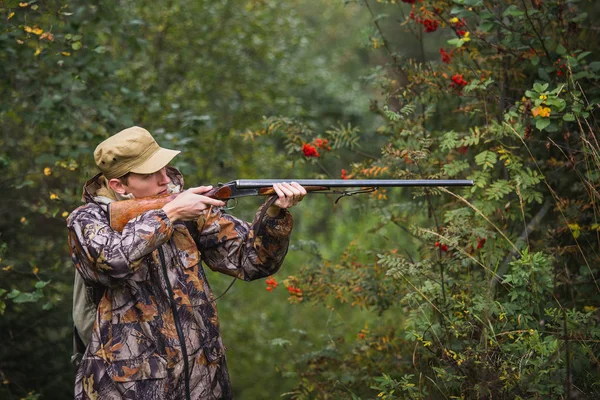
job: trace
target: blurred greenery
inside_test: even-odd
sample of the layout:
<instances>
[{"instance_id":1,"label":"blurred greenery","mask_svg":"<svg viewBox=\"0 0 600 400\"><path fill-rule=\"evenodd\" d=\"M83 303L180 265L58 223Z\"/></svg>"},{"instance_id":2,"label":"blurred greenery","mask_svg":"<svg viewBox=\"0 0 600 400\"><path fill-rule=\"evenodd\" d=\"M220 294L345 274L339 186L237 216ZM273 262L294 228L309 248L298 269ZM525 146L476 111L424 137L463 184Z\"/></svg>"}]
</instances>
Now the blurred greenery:
<instances>
[{"instance_id":1,"label":"blurred greenery","mask_svg":"<svg viewBox=\"0 0 600 400\"><path fill-rule=\"evenodd\" d=\"M600 392L599 237L598 210L600 147L597 139L600 65L597 18L600 6L591 0L366 0L358 1L294 0L168 0L163 2L37 1L0 0L0 189L0 338L0 399L70 398L73 390L71 295L74 270L66 246L65 217L80 204L82 183L96 172L91 153L101 140L134 123L149 129L163 146L184 150L176 160L189 186L247 178L473 178L474 188L454 190L390 189L336 201L335 197L312 195L292 210L295 222L291 248L271 293L263 282L238 282L217 302L236 397L241 399L382 398L432 399L597 398ZM244 199L232 213L250 220L262 199ZM208 276L216 296L225 291L232 280L211 272ZM304 145L314 146L320 157L303 155Z\"/></svg>"}]
</instances>

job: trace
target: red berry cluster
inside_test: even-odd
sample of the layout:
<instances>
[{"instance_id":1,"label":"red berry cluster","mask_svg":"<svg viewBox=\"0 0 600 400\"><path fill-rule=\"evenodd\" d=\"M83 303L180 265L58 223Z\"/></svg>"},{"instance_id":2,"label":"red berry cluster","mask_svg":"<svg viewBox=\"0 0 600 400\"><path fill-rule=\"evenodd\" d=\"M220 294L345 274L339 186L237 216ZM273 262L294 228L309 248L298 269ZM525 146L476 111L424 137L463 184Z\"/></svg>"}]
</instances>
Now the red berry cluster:
<instances>
[{"instance_id":1,"label":"red berry cluster","mask_svg":"<svg viewBox=\"0 0 600 400\"><path fill-rule=\"evenodd\" d=\"M429 33L437 30L439 26L439 22L436 20L428 18L423 18L416 16L415 17L414 11L410 11L409 18L414 20L416 22L422 24L425 28L425 32Z\"/></svg>"},{"instance_id":2,"label":"red berry cluster","mask_svg":"<svg viewBox=\"0 0 600 400\"><path fill-rule=\"evenodd\" d=\"M466 25L464 19L461 19L456 22L453 23L453 26L456 32L456 34L460 36L461 37L465 36L465 35L467 31L462 29L460 29Z\"/></svg>"},{"instance_id":3,"label":"red berry cluster","mask_svg":"<svg viewBox=\"0 0 600 400\"><path fill-rule=\"evenodd\" d=\"M562 60L560 57L554 64L556 68L557 72L556 73L558 77L564 76L567 66L566 60Z\"/></svg>"},{"instance_id":4,"label":"red berry cluster","mask_svg":"<svg viewBox=\"0 0 600 400\"><path fill-rule=\"evenodd\" d=\"M451 59L453 51L452 51L449 53L444 50L446 49L440 48L440 54L442 58L442 61L447 64L450 64L452 59Z\"/></svg>"},{"instance_id":5,"label":"red berry cluster","mask_svg":"<svg viewBox=\"0 0 600 400\"><path fill-rule=\"evenodd\" d=\"M341 178L344 179L349 179L349 177L347 171L344 169L342 169L341 172Z\"/></svg>"},{"instance_id":6,"label":"red berry cluster","mask_svg":"<svg viewBox=\"0 0 600 400\"><path fill-rule=\"evenodd\" d=\"M462 146L456 149L456 150L459 154L463 154L463 155L467 153L469 149L469 146Z\"/></svg>"},{"instance_id":7,"label":"red berry cluster","mask_svg":"<svg viewBox=\"0 0 600 400\"><path fill-rule=\"evenodd\" d=\"M451 77L452 83L449 85L457 91L460 92L462 88L468 84L468 82L464 79L462 74L455 74L455 75Z\"/></svg>"},{"instance_id":8,"label":"red berry cluster","mask_svg":"<svg viewBox=\"0 0 600 400\"><path fill-rule=\"evenodd\" d=\"M442 244L438 241L435 242L435 247L438 248L443 252L447 252L448 250L448 245L444 244Z\"/></svg>"},{"instance_id":9,"label":"red berry cluster","mask_svg":"<svg viewBox=\"0 0 600 400\"><path fill-rule=\"evenodd\" d=\"M320 155L317 150L313 145L306 143L303 146L302 150L305 156L308 157L320 157Z\"/></svg>"},{"instance_id":10,"label":"red berry cluster","mask_svg":"<svg viewBox=\"0 0 600 400\"><path fill-rule=\"evenodd\" d=\"M419 22L425 27L425 32L429 33L432 32L436 31L438 29L439 23L438 21L429 19L425 19Z\"/></svg>"},{"instance_id":11,"label":"red berry cluster","mask_svg":"<svg viewBox=\"0 0 600 400\"><path fill-rule=\"evenodd\" d=\"M331 150L331 145L330 147L329 143L327 139L316 138L318 139L315 139L314 144L318 148L329 151Z\"/></svg>"},{"instance_id":12,"label":"red berry cluster","mask_svg":"<svg viewBox=\"0 0 600 400\"><path fill-rule=\"evenodd\" d=\"M300 297L302 297L303 291L302 293L302 289L299 288L292 285L287 286L287 288L290 295Z\"/></svg>"},{"instance_id":13,"label":"red berry cluster","mask_svg":"<svg viewBox=\"0 0 600 400\"><path fill-rule=\"evenodd\" d=\"M331 151L331 147L327 139L316 138L312 143L305 143L302 148L303 154L307 157L321 157L317 149L319 149L327 151Z\"/></svg>"},{"instance_id":14,"label":"red berry cluster","mask_svg":"<svg viewBox=\"0 0 600 400\"><path fill-rule=\"evenodd\" d=\"M266 289L267 291L271 292L276 288L278 284L274 278L272 277L270 277L265 281L267 285Z\"/></svg>"},{"instance_id":15,"label":"red berry cluster","mask_svg":"<svg viewBox=\"0 0 600 400\"><path fill-rule=\"evenodd\" d=\"M486 238L478 238L478 240L477 249L481 249L485 244L486 240Z\"/></svg>"}]
</instances>

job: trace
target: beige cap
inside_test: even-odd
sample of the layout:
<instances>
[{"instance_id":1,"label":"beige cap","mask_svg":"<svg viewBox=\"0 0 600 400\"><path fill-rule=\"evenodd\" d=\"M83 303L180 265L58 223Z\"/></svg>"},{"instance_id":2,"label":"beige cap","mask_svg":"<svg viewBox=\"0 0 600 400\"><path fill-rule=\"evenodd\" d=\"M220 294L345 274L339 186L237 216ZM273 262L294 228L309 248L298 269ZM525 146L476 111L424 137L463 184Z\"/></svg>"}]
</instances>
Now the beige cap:
<instances>
[{"instance_id":1,"label":"beige cap","mask_svg":"<svg viewBox=\"0 0 600 400\"><path fill-rule=\"evenodd\" d=\"M171 150L160 147L150 133L146 130L140 127L135 126L123 130L105 140L97 146L94 152L95 162L107 179L118 178L130 172L143 174L147 174L155 172L166 166L180 151Z\"/></svg>"}]
</instances>

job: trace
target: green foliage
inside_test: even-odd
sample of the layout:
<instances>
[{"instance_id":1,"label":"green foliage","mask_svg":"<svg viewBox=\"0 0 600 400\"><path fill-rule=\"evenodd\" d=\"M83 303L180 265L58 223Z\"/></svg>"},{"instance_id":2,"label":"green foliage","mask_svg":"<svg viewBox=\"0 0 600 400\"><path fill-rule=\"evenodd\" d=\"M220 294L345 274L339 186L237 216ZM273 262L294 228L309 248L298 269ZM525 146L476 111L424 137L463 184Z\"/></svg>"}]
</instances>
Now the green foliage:
<instances>
[{"instance_id":1,"label":"green foliage","mask_svg":"<svg viewBox=\"0 0 600 400\"><path fill-rule=\"evenodd\" d=\"M414 189L412 207L399 207L384 193L372 199L372 216L379 229L371 232L383 243L389 240L389 226L400 226L417 241L397 240L386 250L353 240L336 260L313 259L298 275L305 302L334 305L347 303L381 317L398 310L393 324L380 319L377 330L396 329L379 338L397 358L383 358L374 370L356 365L351 375L362 378L339 386L339 365L354 366L359 356L356 351L337 352L333 362L319 353L306 353L307 362L297 366L303 378L291 398L351 397L414 398L596 398L599 394L597 338L600 331L597 303L600 299L597 269L600 242L597 236L599 147L597 139L598 61L597 33L586 10L597 11L589 2L535 1L427 0L410 5L392 1L362 2L365 12L372 16L376 34L371 36L372 47L388 56L386 68L378 67L369 80L383 92L370 108L383 122L376 132L384 141L379 155L352 164L351 177L430 178L469 178L475 185L466 190ZM414 34L422 49L419 56L404 50L401 29ZM425 46L435 42L429 35L452 45L434 56ZM374 155L374 142L362 135L356 145ZM327 170L331 157L319 159L319 167ZM296 142L305 141L305 132L297 131Z\"/></svg>"}]
</instances>

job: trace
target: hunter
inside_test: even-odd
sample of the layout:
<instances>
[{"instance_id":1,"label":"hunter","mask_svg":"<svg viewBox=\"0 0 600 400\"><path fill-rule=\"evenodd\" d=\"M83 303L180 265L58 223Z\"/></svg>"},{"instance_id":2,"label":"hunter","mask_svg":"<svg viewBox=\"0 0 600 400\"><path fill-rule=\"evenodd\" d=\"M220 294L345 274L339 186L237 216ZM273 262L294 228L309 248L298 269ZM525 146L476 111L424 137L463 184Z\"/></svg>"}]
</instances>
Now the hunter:
<instances>
[{"instance_id":1,"label":"hunter","mask_svg":"<svg viewBox=\"0 0 600 400\"><path fill-rule=\"evenodd\" d=\"M168 165L179 152L160 147L148 131L139 127L131 127L112 136L98 145L94 153L95 162L101 172L85 183L83 194L84 205L72 212L68 219L69 246L77 272L74 293L75 338L81 350L75 382L75 399L231 399L232 391L214 298L202 266L202 261L213 270L247 281L268 277L279 269L287 252L292 225L292 216L288 210L302 200L306 193L303 187L293 182L273 185L277 194L259 208L252 225L223 212L224 202L203 195L212 186L201 186L185 190L161 209L144 212L128 222L122 232L113 231L108 223L107 210L110 202L183 191L183 178L179 171Z\"/></svg>"}]
</instances>

